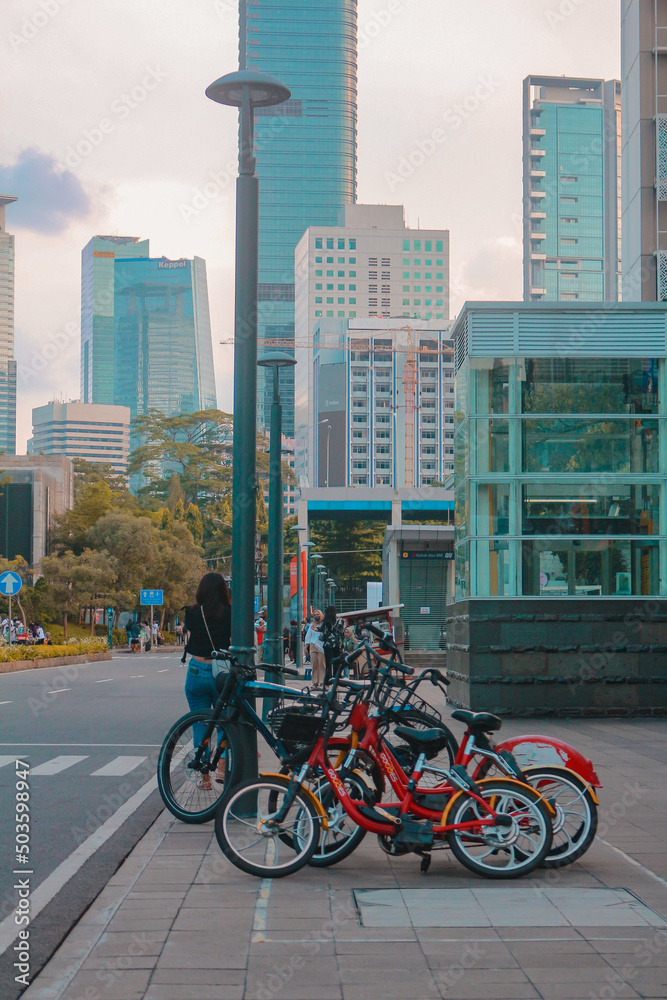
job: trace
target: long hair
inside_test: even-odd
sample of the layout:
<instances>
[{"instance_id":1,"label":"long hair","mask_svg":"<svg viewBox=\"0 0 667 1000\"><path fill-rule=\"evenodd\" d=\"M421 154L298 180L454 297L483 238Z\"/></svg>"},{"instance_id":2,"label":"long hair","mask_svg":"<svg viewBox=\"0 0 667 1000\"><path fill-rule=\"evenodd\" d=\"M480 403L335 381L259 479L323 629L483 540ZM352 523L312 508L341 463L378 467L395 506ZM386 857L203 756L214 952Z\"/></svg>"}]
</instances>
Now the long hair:
<instances>
[{"instance_id":1,"label":"long hair","mask_svg":"<svg viewBox=\"0 0 667 1000\"><path fill-rule=\"evenodd\" d=\"M200 580L195 597L196 603L202 606L206 614L213 618L218 618L222 616L224 607L232 605L229 590L223 576L216 572L207 572Z\"/></svg>"},{"instance_id":2,"label":"long hair","mask_svg":"<svg viewBox=\"0 0 667 1000\"><path fill-rule=\"evenodd\" d=\"M324 625L329 627L333 627L336 623L337 617L335 606L331 605L326 607L324 613Z\"/></svg>"}]
</instances>

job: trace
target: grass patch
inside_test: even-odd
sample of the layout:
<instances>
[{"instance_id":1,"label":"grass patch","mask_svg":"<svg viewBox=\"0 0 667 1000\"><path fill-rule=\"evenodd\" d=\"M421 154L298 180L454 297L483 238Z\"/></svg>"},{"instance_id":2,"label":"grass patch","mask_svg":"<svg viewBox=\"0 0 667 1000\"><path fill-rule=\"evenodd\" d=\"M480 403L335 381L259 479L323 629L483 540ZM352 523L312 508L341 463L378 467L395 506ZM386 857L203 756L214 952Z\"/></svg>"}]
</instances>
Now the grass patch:
<instances>
[{"instance_id":1,"label":"grass patch","mask_svg":"<svg viewBox=\"0 0 667 1000\"><path fill-rule=\"evenodd\" d=\"M48 646L42 645L12 645L11 650L7 644L0 647L0 662L11 662L52 658L104 652L108 649L108 644L105 640L97 638L92 639L88 637L87 639L70 641L66 644L61 644Z\"/></svg>"}]
</instances>

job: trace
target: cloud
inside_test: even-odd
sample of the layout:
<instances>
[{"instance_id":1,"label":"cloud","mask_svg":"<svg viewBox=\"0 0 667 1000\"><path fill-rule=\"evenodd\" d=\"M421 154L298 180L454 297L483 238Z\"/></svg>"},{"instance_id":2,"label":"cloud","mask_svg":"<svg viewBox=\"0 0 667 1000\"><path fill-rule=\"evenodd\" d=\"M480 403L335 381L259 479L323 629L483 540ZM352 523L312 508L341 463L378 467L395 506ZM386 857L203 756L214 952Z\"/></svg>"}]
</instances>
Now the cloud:
<instances>
[{"instance_id":1,"label":"cloud","mask_svg":"<svg viewBox=\"0 0 667 1000\"><path fill-rule=\"evenodd\" d=\"M10 208L11 218L10 228L23 228L42 233L55 234L64 232L73 220L85 219L90 214L92 206L89 197L78 178L69 170L62 167L55 158L34 148L22 150L13 166L0 165L0 193L19 196L19 201Z\"/></svg>"}]
</instances>

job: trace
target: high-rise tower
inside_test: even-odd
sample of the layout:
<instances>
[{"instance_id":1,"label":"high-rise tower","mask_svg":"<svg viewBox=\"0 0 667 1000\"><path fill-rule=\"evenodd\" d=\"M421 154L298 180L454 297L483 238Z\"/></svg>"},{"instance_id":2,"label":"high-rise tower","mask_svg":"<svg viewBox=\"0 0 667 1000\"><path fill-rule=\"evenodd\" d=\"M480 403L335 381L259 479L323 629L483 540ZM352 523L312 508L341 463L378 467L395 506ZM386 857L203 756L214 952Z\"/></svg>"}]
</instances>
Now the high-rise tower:
<instances>
[{"instance_id":1,"label":"high-rise tower","mask_svg":"<svg viewBox=\"0 0 667 1000\"><path fill-rule=\"evenodd\" d=\"M523 83L523 199L524 301L578 300L583 301L617 301L620 296L620 83L613 80L528 76Z\"/></svg>"},{"instance_id":2,"label":"high-rise tower","mask_svg":"<svg viewBox=\"0 0 667 1000\"><path fill-rule=\"evenodd\" d=\"M621 51L623 102L623 298L628 301L667 301L667 4L662 0L621 0Z\"/></svg>"},{"instance_id":3,"label":"high-rise tower","mask_svg":"<svg viewBox=\"0 0 667 1000\"><path fill-rule=\"evenodd\" d=\"M0 195L0 449L6 454L16 454L16 362L14 356L14 296L15 274L15 255L14 236L5 231L5 207L17 200L17 196Z\"/></svg>"},{"instance_id":4,"label":"high-rise tower","mask_svg":"<svg viewBox=\"0 0 667 1000\"><path fill-rule=\"evenodd\" d=\"M356 200L357 48L357 0L259 0L240 0L240 67L270 73L291 89L291 100L278 106L257 109L255 132L257 171L260 181L259 286L258 338L260 354L263 339L294 337L294 251L302 235L310 225L332 226L339 223L342 206ZM284 402L283 429L288 438L294 435L294 369L281 372L281 392ZM258 423L263 428L270 404L270 388L261 369L258 384Z\"/></svg>"}]
</instances>

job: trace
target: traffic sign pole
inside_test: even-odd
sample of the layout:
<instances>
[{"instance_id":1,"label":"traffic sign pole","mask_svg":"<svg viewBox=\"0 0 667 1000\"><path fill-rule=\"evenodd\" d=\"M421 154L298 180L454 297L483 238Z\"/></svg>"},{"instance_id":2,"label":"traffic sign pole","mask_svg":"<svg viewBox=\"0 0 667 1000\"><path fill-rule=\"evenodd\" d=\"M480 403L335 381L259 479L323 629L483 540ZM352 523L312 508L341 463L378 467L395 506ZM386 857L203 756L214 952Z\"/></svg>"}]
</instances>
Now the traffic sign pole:
<instances>
[{"instance_id":1,"label":"traffic sign pole","mask_svg":"<svg viewBox=\"0 0 667 1000\"><path fill-rule=\"evenodd\" d=\"M11 592L8 596L9 614L9 626L8 630L9 634L9 646L11 651L12 641L12 599Z\"/></svg>"},{"instance_id":2,"label":"traffic sign pole","mask_svg":"<svg viewBox=\"0 0 667 1000\"><path fill-rule=\"evenodd\" d=\"M154 606L155 605L151 604L150 609L150 637L151 647L150 645L151 652L154 652L153 643L153 626L154 610Z\"/></svg>"}]
</instances>

